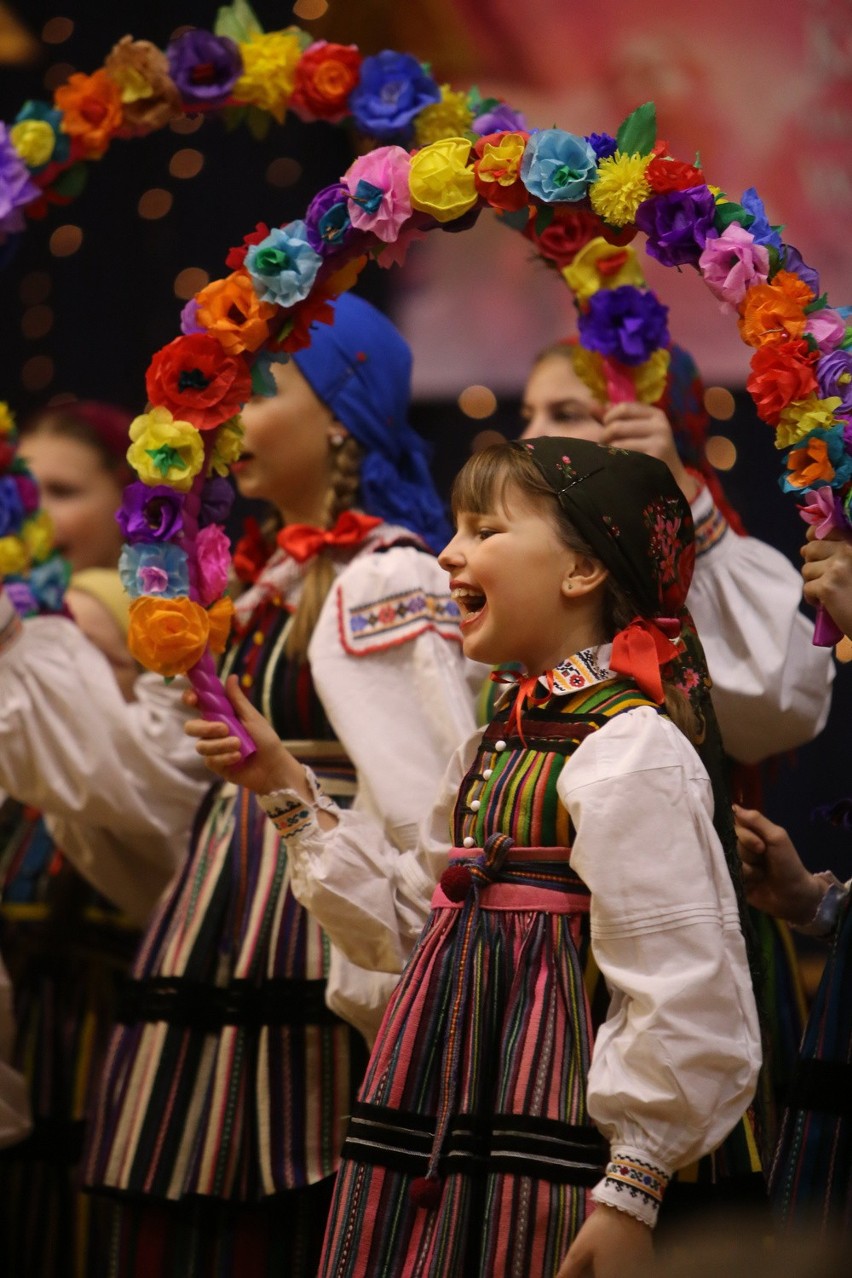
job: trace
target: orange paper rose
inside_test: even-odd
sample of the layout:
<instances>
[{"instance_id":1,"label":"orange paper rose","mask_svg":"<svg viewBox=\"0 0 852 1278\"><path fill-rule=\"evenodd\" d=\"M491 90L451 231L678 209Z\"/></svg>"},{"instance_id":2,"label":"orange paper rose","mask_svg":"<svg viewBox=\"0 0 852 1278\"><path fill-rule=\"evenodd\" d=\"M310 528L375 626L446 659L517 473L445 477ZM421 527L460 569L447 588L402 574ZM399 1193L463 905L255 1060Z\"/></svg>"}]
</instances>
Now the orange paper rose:
<instances>
[{"instance_id":1,"label":"orange paper rose","mask_svg":"<svg viewBox=\"0 0 852 1278\"><path fill-rule=\"evenodd\" d=\"M142 597L131 603L128 645L131 655L145 667L168 678L187 673L200 660L207 646L211 630L210 616L202 606L186 597L171 598ZM217 616L217 638L222 624Z\"/></svg>"},{"instance_id":2,"label":"orange paper rose","mask_svg":"<svg viewBox=\"0 0 852 1278\"><path fill-rule=\"evenodd\" d=\"M122 126L122 105L120 88L104 69L99 69L89 76L77 72L55 91L55 106L63 113L62 130L80 143L86 158L100 158Z\"/></svg>"},{"instance_id":3,"label":"orange paper rose","mask_svg":"<svg viewBox=\"0 0 852 1278\"><path fill-rule=\"evenodd\" d=\"M226 352L235 355L247 350L256 351L269 337L269 321L275 316L278 309L275 305L260 300L255 292L250 276L245 270L240 269L221 280L213 281L197 294L197 321L211 336L215 337Z\"/></svg>"},{"instance_id":4,"label":"orange paper rose","mask_svg":"<svg viewBox=\"0 0 852 1278\"><path fill-rule=\"evenodd\" d=\"M751 371L746 386L754 401L758 413L763 420L773 426L777 425L781 414L792 402L803 399L817 390L817 384L814 367L819 351L811 351L804 340L765 344L757 349L751 361Z\"/></svg>"},{"instance_id":5,"label":"orange paper rose","mask_svg":"<svg viewBox=\"0 0 852 1278\"><path fill-rule=\"evenodd\" d=\"M828 444L824 438L813 436L800 448L791 449L787 456L788 473L786 477L787 484L793 489L805 489L820 481L831 483L835 475L835 469L829 457Z\"/></svg>"},{"instance_id":6,"label":"orange paper rose","mask_svg":"<svg viewBox=\"0 0 852 1278\"><path fill-rule=\"evenodd\" d=\"M741 305L738 326L743 341L754 347L760 347L768 343L779 343L800 338L804 332L806 320L802 304L790 297L783 287L778 287L774 284L756 284L748 290Z\"/></svg>"},{"instance_id":7,"label":"orange paper rose","mask_svg":"<svg viewBox=\"0 0 852 1278\"><path fill-rule=\"evenodd\" d=\"M308 48L302 56L296 69L294 89L290 105L306 120L322 119L332 123L340 122L348 112L348 97L358 82L362 58L356 46L319 41Z\"/></svg>"}]
</instances>

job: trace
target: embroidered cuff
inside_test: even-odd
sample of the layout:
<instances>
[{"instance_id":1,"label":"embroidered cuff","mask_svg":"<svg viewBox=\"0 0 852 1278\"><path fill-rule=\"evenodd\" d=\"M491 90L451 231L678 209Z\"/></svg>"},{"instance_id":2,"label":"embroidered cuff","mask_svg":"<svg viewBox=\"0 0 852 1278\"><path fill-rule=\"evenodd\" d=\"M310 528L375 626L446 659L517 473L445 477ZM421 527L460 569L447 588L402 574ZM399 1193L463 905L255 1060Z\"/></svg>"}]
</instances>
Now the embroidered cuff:
<instances>
[{"instance_id":1,"label":"embroidered cuff","mask_svg":"<svg viewBox=\"0 0 852 1278\"><path fill-rule=\"evenodd\" d=\"M312 800L306 800L291 789L278 790L271 794L259 796L260 803L283 839L289 839L299 836L312 827L318 829L316 821L316 813L321 810L335 813L339 810L333 800L322 792L316 777L309 767L304 767L305 776L312 793Z\"/></svg>"},{"instance_id":2,"label":"embroidered cuff","mask_svg":"<svg viewBox=\"0 0 852 1278\"><path fill-rule=\"evenodd\" d=\"M21 633L22 625L20 618L11 600L0 582L0 654L9 648L15 641Z\"/></svg>"},{"instance_id":3,"label":"embroidered cuff","mask_svg":"<svg viewBox=\"0 0 852 1278\"><path fill-rule=\"evenodd\" d=\"M806 924L798 925L792 924L793 929L801 934L813 937L827 937L833 932L837 925L841 911L849 895L851 885L841 883L831 871L824 871L814 875L828 885L812 919Z\"/></svg>"},{"instance_id":4,"label":"embroidered cuff","mask_svg":"<svg viewBox=\"0 0 852 1278\"><path fill-rule=\"evenodd\" d=\"M729 526L725 518L715 505L711 503L709 511L698 519L694 512L696 558L708 553L713 547L719 543L728 531Z\"/></svg>"},{"instance_id":5,"label":"embroidered cuff","mask_svg":"<svg viewBox=\"0 0 852 1278\"><path fill-rule=\"evenodd\" d=\"M671 1174L635 1150L626 1148L621 1150L614 1149L607 1165L605 1178L596 1185L592 1192L594 1201L632 1215L651 1227L655 1225L666 1188Z\"/></svg>"}]
</instances>

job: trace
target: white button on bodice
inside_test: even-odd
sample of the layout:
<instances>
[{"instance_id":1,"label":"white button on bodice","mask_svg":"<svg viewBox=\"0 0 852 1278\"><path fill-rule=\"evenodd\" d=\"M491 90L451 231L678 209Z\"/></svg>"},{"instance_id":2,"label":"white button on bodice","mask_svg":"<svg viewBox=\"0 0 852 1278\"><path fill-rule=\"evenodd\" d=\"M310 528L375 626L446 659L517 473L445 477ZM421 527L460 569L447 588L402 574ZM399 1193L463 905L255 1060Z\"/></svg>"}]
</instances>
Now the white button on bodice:
<instances>
[{"instance_id":1,"label":"white button on bodice","mask_svg":"<svg viewBox=\"0 0 852 1278\"><path fill-rule=\"evenodd\" d=\"M507 745L506 741L502 739L498 739L494 744L494 750L497 752L501 752L506 749Z\"/></svg>"},{"instance_id":2,"label":"white button on bodice","mask_svg":"<svg viewBox=\"0 0 852 1278\"><path fill-rule=\"evenodd\" d=\"M471 836L466 836L463 840L463 846L467 848L472 848L475 844L475 839Z\"/></svg>"},{"instance_id":3,"label":"white button on bodice","mask_svg":"<svg viewBox=\"0 0 852 1278\"><path fill-rule=\"evenodd\" d=\"M475 799L470 802L470 807L472 811L476 812L480 809L481 805L481 801L479 799Z\"/></svg>"},{"instance_id":4,"label":"white button on bodice","mask_svg":"<svg viewBox=\"0 0 852 1278\"><path fill-rule=\"evenodd\" d=\"M492 777L493 773L493 769L487 767L482 774L484 780L488 780Z\"/></svg>"}]
</instances>

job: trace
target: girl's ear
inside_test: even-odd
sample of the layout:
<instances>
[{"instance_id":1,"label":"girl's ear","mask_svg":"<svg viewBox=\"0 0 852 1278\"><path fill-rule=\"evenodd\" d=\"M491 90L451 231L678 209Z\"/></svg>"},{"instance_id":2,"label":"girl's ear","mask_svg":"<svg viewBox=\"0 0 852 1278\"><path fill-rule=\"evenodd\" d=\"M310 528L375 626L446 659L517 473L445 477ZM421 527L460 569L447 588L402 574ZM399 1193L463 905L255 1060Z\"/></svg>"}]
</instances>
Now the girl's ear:
<instances>
[{"instance_id":1,"label":"girl's ear","mask_svg":"<svg viewBox=\"0 0 852 1278\"><path fill-rule=\"evenodd\" d=\"M608 571L600 561L587 555L577 554L573 557L573 562L566 570L561 585L562 593L574 597L588 595L603 585L609 575Z\"/></svg>"}]
</instances>

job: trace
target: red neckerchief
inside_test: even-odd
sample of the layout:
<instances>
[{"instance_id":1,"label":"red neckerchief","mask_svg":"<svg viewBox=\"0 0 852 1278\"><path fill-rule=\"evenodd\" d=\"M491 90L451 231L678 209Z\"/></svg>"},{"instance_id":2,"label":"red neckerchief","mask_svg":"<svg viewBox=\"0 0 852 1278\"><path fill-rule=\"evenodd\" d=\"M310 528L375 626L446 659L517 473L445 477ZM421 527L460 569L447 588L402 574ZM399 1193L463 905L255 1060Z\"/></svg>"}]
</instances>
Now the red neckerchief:
<instances>
[{"instance_id":1,"label":"red neckerchief","mask_svg":"<svg viewBox=\"0 0 852 1278\"><path fill-rule=\"evenodd\" d=\"M375 527L382 523L381 519L347 510L342 513L332 528L327 530L307 524L289 524L277 533L277 544L298 563L303 563L313 557L326 547L352 548L360 544Z\"/></svg>"},{"instance_id":2,"label":"red neckerchief","mask_svg":"<svg viewBox=\"0 0 852 1278\"><path fill-rule=\"evenodd\" d=\"M514 728L522 744L526 747L521 725L521 718L526 702L534 707L544 705L551 697L554 684L553 671L548 671L539 676L529 676L516 671L506 670L496 670L491 672L490 679L499 683L516 684L517 690L512 710L507 724ZM534 693L541 678L546 680L547 688L543 696L536 697Z\"/></svg>"},{"instance_id":3,"label":"red neckerchief","mask_svg":"<svg viewBox=\"0 0 852 1278\"><path fill-rule=\"evenodd\" d=\"M631 677L643 692L658 705L663 703L664 697L660 669L672 661L683 648L680 638L680 623L676 619L656 618L652 621L637 615L615 636L608 665L611 670Z\"/></svg>"}]
</instances>

